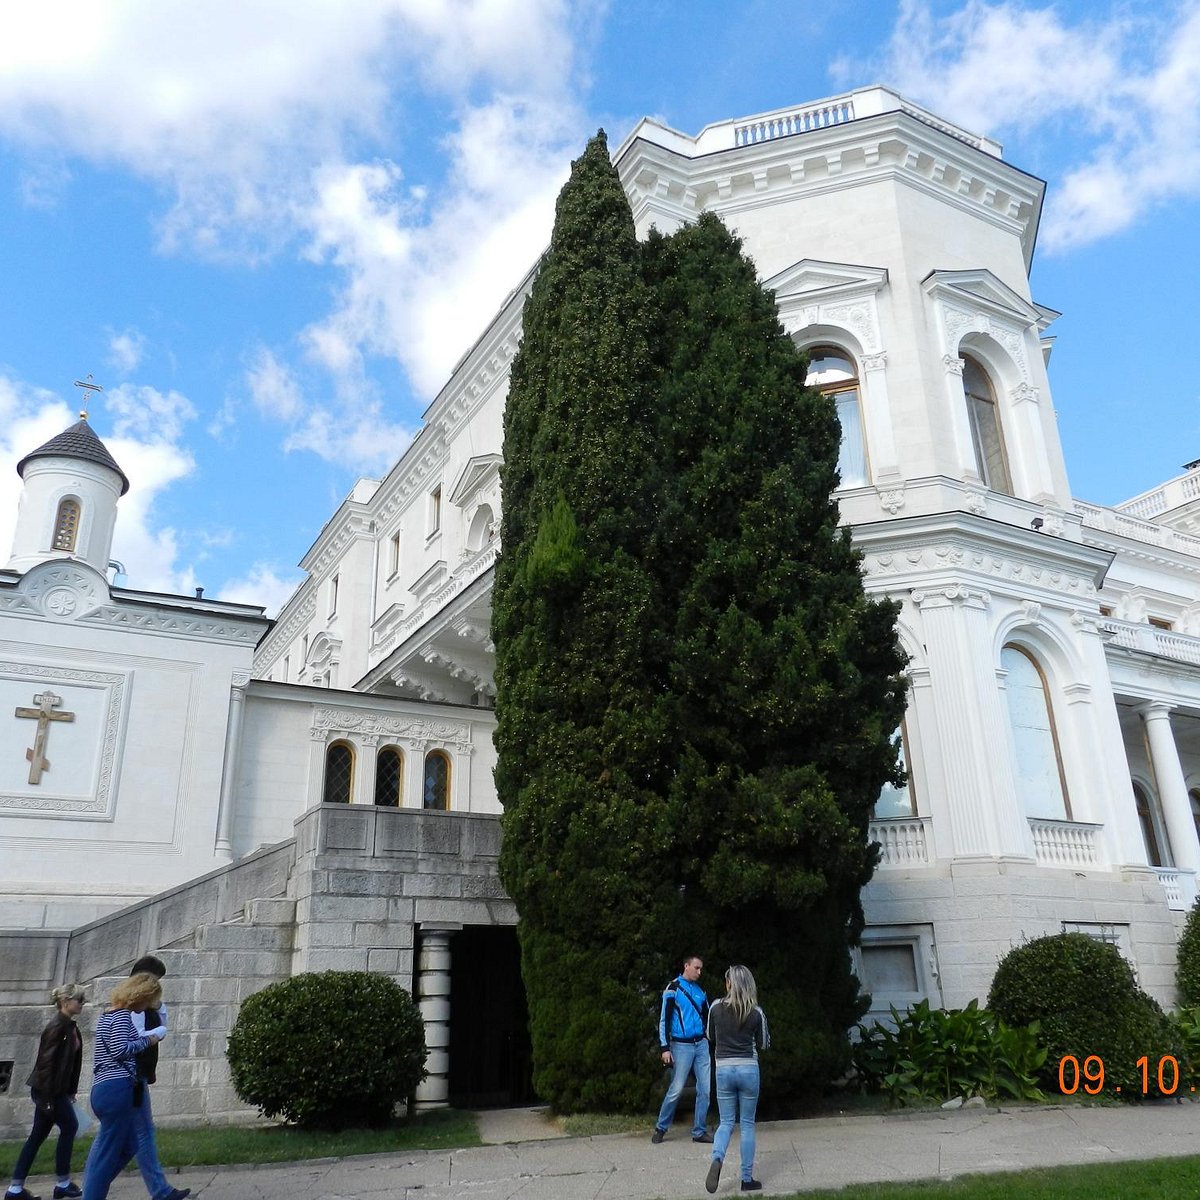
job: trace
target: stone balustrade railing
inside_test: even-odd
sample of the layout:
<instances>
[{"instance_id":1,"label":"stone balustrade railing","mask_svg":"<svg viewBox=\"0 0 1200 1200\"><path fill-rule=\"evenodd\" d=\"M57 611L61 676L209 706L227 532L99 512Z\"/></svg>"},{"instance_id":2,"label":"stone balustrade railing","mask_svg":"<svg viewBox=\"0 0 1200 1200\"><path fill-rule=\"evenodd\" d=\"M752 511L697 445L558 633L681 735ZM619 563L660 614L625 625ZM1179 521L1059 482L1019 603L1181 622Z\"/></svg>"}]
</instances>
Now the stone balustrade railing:
<instances>
[{"instance_id":1,"label":"stone balustrade railing","mask_svg":"<svg viewBox=\"0 0 1200 1200\"><path fill-rule=\"evenodd\" d=\"M1118 620L1114 618L1103 618L1100 626L1110 645L1124 649L1134 650L1200 666L1200 637L1180 633L1145 624Z\"/></svg>"},{"instance_id":2,"label":"stone balustrade railing","mask_svg":"<svg viewBox=\"0 0 1200 1200\"><path fill-rule=\"evenodd\" d=\"M402 641L419 628L451 599L487 570L494 565L499 552L499 541L493 540L480 549L469 553L452 572L449 578L427 597L400 625L398 639Z\"/></svg>"},{"instance_id":3,"label":"stone balustrade railing","mask_svg":"<svg viewBox=\"0 0 1200 1200\"><path fill-rule=\"evenodd\" d=\"M890 818L871 821L869 825L869 838L881 846L880 869L924 866L930 864L932 836L930 818L915 816L902 818Z\"/></svg>"},{"instance_id":4,"label":"stone balustrade railing","mask_svg":"<svg viewBox=\"0 0 1200 1200\"><path fill-rule=\"evenodd\" d=\"M848 97L798 109L769 114L737 125L734 132L735 146L743 146L775 139L847 122L854 119L854 106L852 98Z\"/></svg>"},{"instance_id":5,"label":"stone balustrade railing","mask_svg":"<svg viewBox=\"0 0 1200 1200\"><path fill-rule=\"evenodd\" d=\"M1194 872L1171 867L1173 868L1154 868L1165 893L1169 910L1189 911L1195 903L1197 892L1196 876Z\"/></svg>"},{"instance_id":6,"label":"stone balustrade railing","mask_svg":"<svg viewBox=\"0 0 1200 1200\"><path fill-rule=\"evenodd\" d=\"M1136 518L1147 520L1161 513L1180 507L1192 500L1200 498L1200 470L1193 469L1185 474L1167 481L1154 489L1117 506L1117 511Z\"/></svg>"},{"instance_id":7,"label":"stone balustrade railing","mask_svg":"<svg viewBox=\"0 0 1200 1200\"><path fill-rule=\"evenodd\" d=\"M1070 868L1095 868L1098 864L1097 835L1102 825L1036 818L1028 818L1034 844L1036 861L1042 866Z\"/></svg>"},{"instance_id":8,"label":"stone balustrade railing","mask_svg":"<svg viewBox=\"0 0 1200 1200\"><path fill-rule=\"evenodd\" d=\"M1073 506L1085 529L1096 529L1167 550L1200 558L1200 538L1179 532L1173 528L1143 520L1134 515L1132 508L1117 510L1076 500Z\"/></svg>"}]
</instances>

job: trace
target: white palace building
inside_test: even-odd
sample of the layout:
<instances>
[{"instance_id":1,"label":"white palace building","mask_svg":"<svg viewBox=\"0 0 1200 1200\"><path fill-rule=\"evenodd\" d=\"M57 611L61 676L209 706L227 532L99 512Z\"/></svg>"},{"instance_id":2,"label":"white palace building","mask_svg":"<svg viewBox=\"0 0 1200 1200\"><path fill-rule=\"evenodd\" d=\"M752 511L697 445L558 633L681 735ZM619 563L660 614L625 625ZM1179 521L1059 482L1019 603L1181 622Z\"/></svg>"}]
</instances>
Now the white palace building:
<instances>
[{"instance_id":1,"label":"white palace building","mask_svg":"<svg viewBox=\"0 0 1200 1200\"><path fill-rule=\"evenodd\" d=\"M383 480L361 480L325 525L301 564L307 576L273 624L257 608L115 588L109 576L111 536L126 478L85 420L27 455L16 543L0 585L0 1013L0 1125L27 1120L21 1088L48 986L68 978L103 979L149 950L166 957L178 1036L157 1090L156 1111L175 1119L237 1115L221 1054L242 996L294 971L338 967L386 970L421 998L433 1053L421 1103L506 1101L528 1095L528 1063L512 930L516 913L497 882L490 593L498 545L503 404L531 277L522 281L430 405L417 438ZM1021 940L1071 928L1116 943L1155 997L1173 1003L1175 943L1200 867L1200 469L1193 469L1111 509L1073 498L1058 438L1048 369L1055 312L1033 300L1028 281L1045 184L1003 159L1000 146L878 87L706 128L694 137L643 119L614 154L640 232L672 229L713 210L743 239L790 335L812 356L812 382L835 394L842 427L840 510L863 553L866 588L897 600L912 689L902 735L909 787L881 795L872 826L882 861L863 897L868 920L858 967L878 1012L920 1000L951 1007L986 995L998 958ZM490 1038L480 1044L469 1008L487 1004Z\"/></svg>"}]
</instances>

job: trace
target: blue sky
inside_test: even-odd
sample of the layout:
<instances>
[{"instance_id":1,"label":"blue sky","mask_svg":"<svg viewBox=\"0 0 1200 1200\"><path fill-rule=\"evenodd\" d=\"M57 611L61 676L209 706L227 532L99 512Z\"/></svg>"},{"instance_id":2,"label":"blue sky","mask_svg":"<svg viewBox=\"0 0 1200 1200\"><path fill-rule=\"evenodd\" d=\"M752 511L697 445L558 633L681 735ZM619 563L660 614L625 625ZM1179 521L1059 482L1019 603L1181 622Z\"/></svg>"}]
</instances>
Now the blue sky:
<instances>
[{"instance_id":1,"label":"blue sky","mask_svg":"<svg viewBox=\"0 0 1200 1200\"><path fill-rule=\"evenodd\" d=\"M968 128L1002 140L1008 160L1049 182L1032 284L1035 299L1063 312L1050 376L1074 494L1110 504L1149 488L1200 455L1200 386L1184 352L1200 319L1200 0L1095 0L1054 4L860 0L820 6L769 0L578 2L551 0L209 0L62 0L0 8L0 555L10 546L18 457L75 419L75 380L91 372L107 390L92 407L93 424L131 477L114 550L134 587L207 593L277 606L300 576L294 565L357 476L385 471L417 428L423 408L547 240L554 195L587 137L602 125L615 146L646 113L693 134L706 124L882 82Z\"/></svg>"}]
</instances>

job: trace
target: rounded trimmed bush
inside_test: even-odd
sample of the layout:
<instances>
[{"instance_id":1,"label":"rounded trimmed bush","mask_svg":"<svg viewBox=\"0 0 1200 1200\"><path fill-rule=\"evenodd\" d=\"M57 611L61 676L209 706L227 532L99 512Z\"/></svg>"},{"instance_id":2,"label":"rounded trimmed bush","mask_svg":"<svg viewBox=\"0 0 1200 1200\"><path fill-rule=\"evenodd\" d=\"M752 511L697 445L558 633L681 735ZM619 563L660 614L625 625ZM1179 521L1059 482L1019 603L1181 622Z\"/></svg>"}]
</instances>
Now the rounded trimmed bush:
<instances>
[{"instance_id":1,"label":"rounded trimmed bush","mask_svg":"<svg viewBox=\"0 0 1200 1200\"><path fill-rule=\"evenodd\" d=\"M1200 899L1198 899L1187 916L1177 949L1177 968L1176 979L1179 995L1179 1004L1184 1007L1200 1007Z\"/></svg>"},{"instance_id":2,"label":"rounded trimmed bush","mask_svg":"<svg viewBox=\"0 0 1200 1200\"><path fill-rule=\"evenodd\" d=\"M395 1103L408 1098L427 1073L423 1018L409 994L388 976L353 970L301 974L263 989L243 1001L226 1047L233 1085L239 1097L269 1117L281 1117L305 1128L332 1128L384 1125L391 1120Z\"/></svg>"},{"instance_id":3,"label":"rounded trimmed bush","mask_svg":"<svg viewBox=\"0 0 1200 1200\"><path fill-rule=\"evenodd\" d=\"M1181 1049L1168 1020L1155 1000L1139 988L1130 966L1115 947L1080 933L1066 933L1037 939L1010 951L999 964L986 1006L1011 1025L1041 1024L1041 1041L1048 1051L1041 1076L1044 1087L1051 1092L1060 1092L1060 1063L1064 1056L1073 1055L1082 1068L1085 1059L1094 1056L1103 1061L1104 1073L1103 1095L1112 1096L1119 1085L1121 1098L1134 1099L1143 1095L1143 1074L1136 1062L1144 1056L1148 1059L1148 1094L1158 1095L1157 1070L1160 1058L1172 1054L1183 1068ZM1074 1070L1068 1064L1066 1082L1074 1082ZM1079 1075L1080 1092L1086 1080Z\"/></svg>"}]
</instances>

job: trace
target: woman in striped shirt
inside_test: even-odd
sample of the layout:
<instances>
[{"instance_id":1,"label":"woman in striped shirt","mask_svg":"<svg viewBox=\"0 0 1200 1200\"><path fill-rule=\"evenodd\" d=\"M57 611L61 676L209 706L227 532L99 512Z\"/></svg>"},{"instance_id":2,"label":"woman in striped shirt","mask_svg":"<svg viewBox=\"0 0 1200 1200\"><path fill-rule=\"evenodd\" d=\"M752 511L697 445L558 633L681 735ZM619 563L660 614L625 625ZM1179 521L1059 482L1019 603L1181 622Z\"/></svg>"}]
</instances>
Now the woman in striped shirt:
<instances>
[{"instance_id":1,"label":"woman in striped shirt","mask_svg":"<svg viewBox=\"0 0 1200 1200\"><path fill-rule=\"evenodd\" d=\"M138 1142L133 1109L140 1100L138 1093L144 1086L138 1079L136 1055L161 1039L158 1029L139 1035L133 1026L132 1013L158 1006L161 1000L161 984L153 975L143 972L121 981L113 990L109 1008L98 1020L95 1031L93 1081L90 1104L101 1125L85 1164L83 1200L107 1200L110 1184L135 1154Z\"/></svg>"},{"instance_id":2,"label":"woman in striped shirt","mask_svg":"<svg viewBox=\"0 0 1200 1200\"><path fill-rule=\"evenodd\" d=\"M757 991L753 976L746 966L732 965L726 973L726 997L713 1003L710 1008L707 1027L716 1067L716 1085L720 1122L713 1144L712 1159L705 1183L707 1192L714 1193L718 1187L723 1161L731 1139L735 1120L740 1120L741 1192L761 1191L762 1184L753 1177L755 1150L755 1118L760 1089L758 1050L769 1048L770 1040L765 1016L757 1003Z\"/></svg>"}]
</instances>

